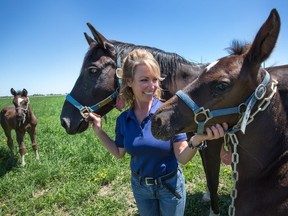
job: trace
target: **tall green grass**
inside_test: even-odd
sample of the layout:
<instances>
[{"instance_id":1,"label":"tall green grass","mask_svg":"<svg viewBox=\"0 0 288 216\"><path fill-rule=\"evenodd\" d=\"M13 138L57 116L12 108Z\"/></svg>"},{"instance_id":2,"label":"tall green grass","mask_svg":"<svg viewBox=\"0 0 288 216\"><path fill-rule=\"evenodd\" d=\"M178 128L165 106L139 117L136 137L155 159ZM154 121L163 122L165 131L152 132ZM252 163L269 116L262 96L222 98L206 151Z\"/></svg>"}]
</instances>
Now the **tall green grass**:
<instances>
[{"instance_id":1,"label":"tall green grass","mask_svg":"<svg viewBox=\"0 0 288 216\"><path fill-rule=\"evenodd\" d=\"M14 131L13 133L16 158L16 162L11 161L4 133L0 128L0 215L71 215L138 215L130 185L129 155L126 155L124 159L118 160L112 157L104 148L94 134L91 128L81 134L71 136L67 134L60 124L59 118L65 98L64 96L47 96L43 97L30 97L31 107L38 120L37 133L37 141L39 148L40 160L36 162L28 134L24 137L27 151L25 168L20 166L21 159L18 150ZM209 209L209 204L201 202L201 197L206 185L204 171L198 154L186 166L182 166L187 184L187 202L185 215L208 215ZM229 195L231 186L231 168L222 166L219 191L221 215L227 215L227 210L230 203ZM107 123L103 122L103 126L110 136L114 137L115 118L120 114L117 110L113 110L107 117ZM10 98L0 99L0 108L12 103Z\"/></svg>"}]
</instances>

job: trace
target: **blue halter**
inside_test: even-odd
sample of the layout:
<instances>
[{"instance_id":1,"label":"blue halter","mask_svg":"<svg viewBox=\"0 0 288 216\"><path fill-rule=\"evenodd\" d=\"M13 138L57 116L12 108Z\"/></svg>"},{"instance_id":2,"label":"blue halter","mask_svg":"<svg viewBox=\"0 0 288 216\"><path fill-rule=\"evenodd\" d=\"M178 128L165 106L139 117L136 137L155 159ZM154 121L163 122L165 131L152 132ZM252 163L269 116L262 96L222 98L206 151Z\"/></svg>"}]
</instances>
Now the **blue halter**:
<instances>
[{"instance_id":1,"label":"blue halter","mask_svg":"<svg viewBox=\"0 0 288 216\"><path fill-rule=\"evenodd\" d=\"M235 107L229 108L219 109L210 111L209 109L205 109L204 107L199 107L186 93L181 90L179 90L176 94L194 113L194 120L195 122L198 126L197 130L197 134L203 134L205 125L207 121L215 117L224 115L235 114L243 114L240 110L245 110L241 125L241 128L232 128L228 131L225 132L228 133L233 133L240 130L245 134L245 130L250 113L253 107L257 101L262 99L264 96L266 92L266 87L269 82L270 78L270 74L265 70L266 73L264 78L261 84L259 84L255 91L252 94L245 102ZM205 119L206 120L200 121L196 118L200 115L204 115Z\"/></svg>"},{"instance_id":2,"label":"blue halter","mask_svg":"<svg viewBox=\"0 0 288 216\"><path fill-rule=\"evenodd\" d=\"M84 119L88 118L90 112L94 112L96 111L107 104L112 101L118 96L120 87L121 85L121 80L117 75L118 72L121 68L121 58L117 47L116 50L116 62L117 70L116 68L115 78L117 81L117 87L115 91L109 96L103 100L96 104L92 106L84 106L77 101L77 100L72 97L71 93L66 96L66 100L69 102L76 108L80 111L80 113Z\"/></svg>"}]
</instances>

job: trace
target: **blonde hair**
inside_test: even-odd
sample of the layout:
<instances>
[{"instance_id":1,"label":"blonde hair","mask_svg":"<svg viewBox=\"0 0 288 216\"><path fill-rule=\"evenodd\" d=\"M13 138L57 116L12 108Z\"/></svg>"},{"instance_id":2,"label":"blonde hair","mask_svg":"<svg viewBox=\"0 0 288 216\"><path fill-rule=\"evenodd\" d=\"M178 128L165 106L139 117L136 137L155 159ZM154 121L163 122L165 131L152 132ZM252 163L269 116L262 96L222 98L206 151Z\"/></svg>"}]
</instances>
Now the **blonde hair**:
<instances>
[{"instance_id":1,"label":"blonde hair","mask_svg":"<svg viewBox=\"0 0 288 216\"><path fill-rule=\"evenodd\" d=\"M132 80L133 81L134 79L136 66L141 65L146 65L151 73L157 78L158 82L158 87L154 95L156 98L161 99L161 89L159 85L159 81L161 81L165 78L161 78L160 67L158 63L151 53L143 49L136 49L132 51L124 58L121 70L119 72L117 75L121 78L122 78L122 84L120 90L121 101L123 99L126 105L127 106L134 107L135 103L134 92L133 94L132 88L128 86L128 82Z\"/></svg>"}]
</instances>

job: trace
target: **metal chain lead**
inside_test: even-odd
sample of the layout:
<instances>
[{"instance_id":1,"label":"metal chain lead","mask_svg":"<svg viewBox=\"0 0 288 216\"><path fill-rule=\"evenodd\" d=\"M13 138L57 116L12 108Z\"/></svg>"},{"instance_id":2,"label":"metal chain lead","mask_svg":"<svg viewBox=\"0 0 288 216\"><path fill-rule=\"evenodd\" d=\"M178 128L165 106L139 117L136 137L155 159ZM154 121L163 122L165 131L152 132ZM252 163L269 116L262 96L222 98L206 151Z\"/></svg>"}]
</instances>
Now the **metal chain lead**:
<instances>
[{"instance_id":1,"label":"metal chain lead","mask_svg":"<svg viewBox=\"0 0 288 216\"><path fill-rule=\"evenodd\" d=\"M232 167L233 169L232 173L233 189L232 187L230 196L232 200L231 203L231 204L229 207L229 212L228 210L229 216L234 216L235 214L235 207L234 203L236 198L237 198L237 193L236 184L239 178L239 174L237 170L237 165L239 162L239 155L237 151L237 147L239 143L238 139L235 133L230 133L232 134L228 134L229 138L231 141L233 145L233 152L231 156L232 163Z\"/></svg>"},{"instance_id":2,"label":"metal chain lead","mask_svg":"<svg viewBox=\"0 0 288 216\"><path fill-rule=\"evenodd\" d=\"M231 190L230 196L232 200L228 211L229 216L235 216L235 210L236 212L235 205L235 199L237 198L237 194L238 192L236 188L236 184L239 179L239 174L237 170L237 165L239 162L239 155L237 151L237 147L239 143L238 139L235 133L226 134L230 137L227 138L232 142L233 148L233 152L231 156L232 168L232 175L233 187ZM255 115L259 113L260 111L264 111L268 106L271 102L271 100L275 94L277 90L277 86L278 82L277 80L272 80L272 84L271 87L272 91L270 95L266 98L262 100L257 109L254 113L249 116L249 121L248 119L247 125L251 123L254 119ZM234 127L236 128L240 127L242 121L242 117Z\"/></svg>"}]
</instances>

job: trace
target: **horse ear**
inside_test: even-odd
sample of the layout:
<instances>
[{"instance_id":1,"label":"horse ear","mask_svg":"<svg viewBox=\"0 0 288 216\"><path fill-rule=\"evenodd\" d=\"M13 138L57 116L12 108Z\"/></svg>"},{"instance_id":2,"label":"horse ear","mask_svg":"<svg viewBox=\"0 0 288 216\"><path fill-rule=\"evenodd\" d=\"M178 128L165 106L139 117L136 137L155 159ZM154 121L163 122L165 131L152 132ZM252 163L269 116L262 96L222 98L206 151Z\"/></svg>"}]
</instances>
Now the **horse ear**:
<instances>
[{"instance_id":1,"label":"horse ear","mask_svg":"<svg viewBox=\"0 0 288 216\"><path fill-rule=\"evenodd\" d=\"M94 44L96 44L96 40L95 42L85 31L84 34L84 35L87 41L91 48L92 44L96 45Z\"/></svg>"},{"instance_id":2,"label":"horse ear","mask_svg":"<svg viewBox=\"0 0 288 216\"><path fill-rule=\"evenodd\" d=\"M106 48L104 42L107 41L108 41L104 36L97 31L96 30L90 23L87 23L87 25L92 33L94 38L96 42L100 44L102 47Z\"/></svg>"},{"instance_id":3,"label":"horse ear","mask_svg":"<svg viewBox=\"0 0 288 216\"><path fill-rule=\"evenodd\" d=\"M99 43L102 47L110 52L110 53L115 54L115 49L113 43L107 39L101 34L97 31L96 30L90 23L87 23L88 26L92 33L95 40L95 42Z\"/></svg>"},{"instance_id":4,"label":"horse ear","mask_svg":"<svg viewBox=\"0 0 288 216\"><path fill-rule=\"evenodd\" d=\"M23 87L22 94L20 94L24 97L27 97L28 93L28 91L24 88Z\"/></svg>"},{"instance_id":5,"label":"horse ear","mask_svg":"<svg viewBox=\"0 0 288 216\"><path fill-rule=\"evenodd\" d=\"M280 17L276 9L273 9L267 19L258 32L256 36L246 57L247 61L252 64L256 66L260 65L264 61L269 57L272 52L274 47L275 47L280 30Z\"/></svg>"},{"instance_id":6,"label":"horse ear","mask_svg":"<svg viewBox=\"0 0 288 216\"><path fill-rule=\"evenodd\" d=\"M12 89L11 87L10 91L13 96L16 96L16 92L13 87Z\"/></svg>"}]
</instances>

